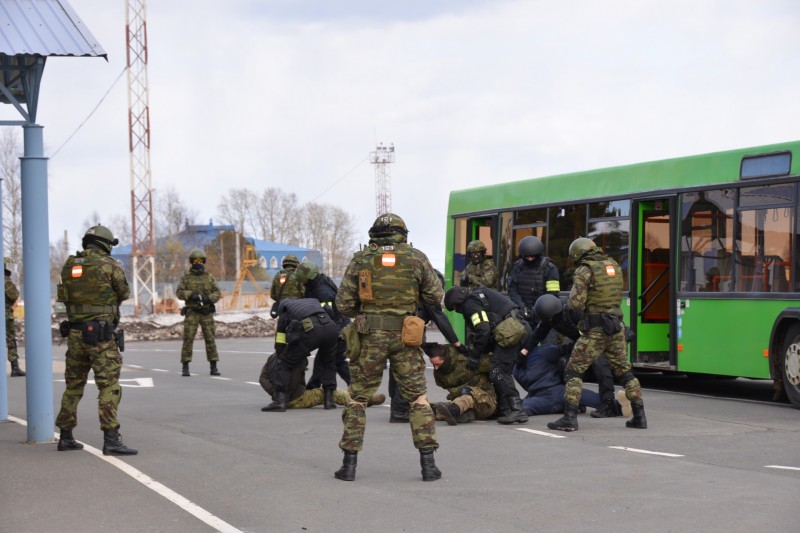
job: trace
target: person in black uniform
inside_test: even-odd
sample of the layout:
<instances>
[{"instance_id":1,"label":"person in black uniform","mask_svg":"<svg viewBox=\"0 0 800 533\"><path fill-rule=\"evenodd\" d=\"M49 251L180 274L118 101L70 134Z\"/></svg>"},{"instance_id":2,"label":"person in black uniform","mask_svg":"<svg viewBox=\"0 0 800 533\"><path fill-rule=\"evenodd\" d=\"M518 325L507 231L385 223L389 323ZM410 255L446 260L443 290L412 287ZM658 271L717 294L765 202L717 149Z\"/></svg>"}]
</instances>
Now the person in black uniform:
<instances>
[{"instance_id":1,"label":"person in black uniform","mask_svg":"<svg viewBox=\"0 0 800 533\"><path fill-rule=\"evenodd\" d=\"M528 417L522 408L522 402L513 377L512 372L517 356L531 334L530 324L518 315L518 306L506 296L492 289L486 288L479 288L470 292L466 287L454 287L445 294L445 307L449 310L454 310L463 315L471 343L467 351L468 360L467 368L474 370L478 368L481 354L492 353L491 365L489 379L495 387L499 405L501 398L508 410L496 419L501 424L524 423L528 421Z\"/></svg>"},{"instance_id":2,"label":"person in black uniform","mask_svg":"<svg viewBox=\"0 0 800 533\"><path fill-rule=\"evenodd\" d=\"M279 315L276 334L276 350L278 358L274 383L275 393L272 403L264 407L262 411L271 411L284 412L287 407L287 393L290 387L292 370L298 366L305 366L308 357L313 350L318 350L316 357L321 367L321 380L324 393L324 409L336 408L333 396L336 388L336 379L334 362L338 344L339 328L335 321L330 307L322 305L319 300L311 298L281 300L278 311ZM278 349L278 344L285 344L285 349Z\"/></svg>"},{"instance_id":3,"label":"person in black uniform","mask_svg":"<svg viewBox=\"0 0 800 533\"><path fill-rule=\"evenodd\" d=\"M560 290L559 272L554 262L544 255L544 245L538 237L530 235L523 238L520 242L518 248L520 259L515 262L510 273L510 278L508 284L508 294L510 298L520 309L522 315L534 328L538 321L533 310L534 305L539 296L546 293L557 295Z\"/></svg>"}]
</instances>

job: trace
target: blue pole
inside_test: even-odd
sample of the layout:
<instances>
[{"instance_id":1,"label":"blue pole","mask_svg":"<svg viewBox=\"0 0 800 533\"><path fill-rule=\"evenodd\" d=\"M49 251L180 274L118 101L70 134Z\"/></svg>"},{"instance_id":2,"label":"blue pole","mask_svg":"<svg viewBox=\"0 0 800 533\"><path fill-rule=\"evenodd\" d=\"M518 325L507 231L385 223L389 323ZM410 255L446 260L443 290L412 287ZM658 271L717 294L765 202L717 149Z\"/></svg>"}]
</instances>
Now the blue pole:
<instances>
[{"instance_id":1,"label":"blue pole","mask_svg":"<svg viewBox=\"0 0 800 533\"><path fill-rule=\"evenodd\" d=\"M25 332L27 423L28 442L52 442L54 435L52 344L50 309L50 279L47 160L44 156L42 126L26 123L23 127L24 135L24 153L21 162L22 227L24 267Z\"/></svg>"}]
</instances>

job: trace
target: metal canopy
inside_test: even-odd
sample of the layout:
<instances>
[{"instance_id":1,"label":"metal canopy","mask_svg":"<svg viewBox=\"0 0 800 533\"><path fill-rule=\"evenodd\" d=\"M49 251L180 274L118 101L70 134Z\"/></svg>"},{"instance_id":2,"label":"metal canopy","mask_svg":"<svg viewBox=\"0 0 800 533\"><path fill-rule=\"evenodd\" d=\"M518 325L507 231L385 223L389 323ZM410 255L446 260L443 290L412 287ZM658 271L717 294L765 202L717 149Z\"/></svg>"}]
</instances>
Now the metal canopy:
<instances>
[{"instance_id":1,"label":"metal canopy","mask_svg":"<svg viewBox=\"0 0 800 533\"><path fill-rule=\"evenodd\" d=\"M23 121L0 121L0 125L18 125L35 123L39 88L46 58L50 56L68 56L107 57L106 53L66 0L0 0L0 103L12 104L23 117Z\"/></svg>"}]
</instances>

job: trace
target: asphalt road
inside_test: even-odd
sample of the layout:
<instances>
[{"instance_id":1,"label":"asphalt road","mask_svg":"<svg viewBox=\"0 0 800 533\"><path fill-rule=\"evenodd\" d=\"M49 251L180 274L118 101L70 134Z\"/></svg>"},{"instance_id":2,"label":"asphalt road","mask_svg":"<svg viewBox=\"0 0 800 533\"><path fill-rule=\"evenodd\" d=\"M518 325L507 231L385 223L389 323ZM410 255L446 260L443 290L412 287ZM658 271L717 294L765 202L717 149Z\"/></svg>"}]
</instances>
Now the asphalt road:
<instances>
[{"instance_id":1,"label":"asphalt road","mask_svg":"<svg viewBox=\"0 0 800 533\"><path fill-rule=\"evenodd\" d=\"M25 445L25 428L17 422L0 423L0 531L231 531L274 532L515 531L780 532L800 532L797 496L800 492L800 411L770 401L770 383L747 380L694 382L654 377L644 379L648 430L627 429L622 418L596 419L581 414L579 432L567 434L547 430L546 423L558 416L532 417L528 424L509 426L483 421L453 427L436 423L441 447L435 456L444 478L430 483L421 482L419 460L406 425L389 423L388 405L369 408L365 450L359 454L356 481L343 483L332 476L340 464L341 411L318 408L270 414L259 411L269 400L256 381L274 339L220 339L222 377L210 377L201 341L196 343L192 377L180 376L179 341L128 343L122 379L125 385L119 415L124 443L141 451L138 456L109 461L90 450L103 448L96 412L96 391L88 384L74 437L88 445L82 452L57 452L54 444ZM25 379L9 378L9 411L14 419L25 419ZM56 413L63 388L63 347L54 346L54 409ZM429 368L430 400L443 401L446 392L435 388Z\"/></svg>"}]
</instances>

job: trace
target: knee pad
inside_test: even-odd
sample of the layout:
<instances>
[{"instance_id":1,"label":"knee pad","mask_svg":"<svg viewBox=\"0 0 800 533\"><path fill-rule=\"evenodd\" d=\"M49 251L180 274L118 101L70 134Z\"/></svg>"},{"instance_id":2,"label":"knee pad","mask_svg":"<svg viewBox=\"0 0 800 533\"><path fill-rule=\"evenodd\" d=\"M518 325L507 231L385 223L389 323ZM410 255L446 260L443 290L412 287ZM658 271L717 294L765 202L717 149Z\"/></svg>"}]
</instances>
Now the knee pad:
<instances>
[{"instance_id":1,"label":"knee pad","mask_svg":"<svg viewBox=\"0 0 800 533\"><path fill-rule=\"evenodd\" d=\"M615 378L619 379L620 384L624 387L626 384L635 379L635 377L631 371L630 370L620 375L622 376L615 376Z\"/></svg>"},{"instance_id":2,"label":"knee pad","mask_svg":"<svg viewBox=\"0 0 800 533\"><path fill-rule=\"evenodd\" d=\"M500 368L492 368L489 373L488 379L492 384L496 385L501 382L502 382L502 374L499 369Z\"/></svg>"},{"instance_id":3,"label":"knee pad","mask_svg":"<svg viewBox=\"0 0 800 533\"><path fill-rule=\"evenodd\" d=\"M582 380L582 374L579 373L574 370L568 366L565 370L564 374L565 376L565 382L567 382L574 378L576 378L580 380Z\"/></svg>"}]
</instances>

